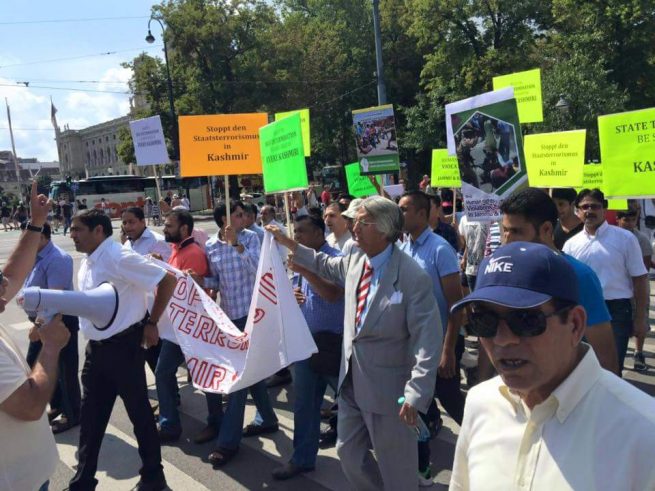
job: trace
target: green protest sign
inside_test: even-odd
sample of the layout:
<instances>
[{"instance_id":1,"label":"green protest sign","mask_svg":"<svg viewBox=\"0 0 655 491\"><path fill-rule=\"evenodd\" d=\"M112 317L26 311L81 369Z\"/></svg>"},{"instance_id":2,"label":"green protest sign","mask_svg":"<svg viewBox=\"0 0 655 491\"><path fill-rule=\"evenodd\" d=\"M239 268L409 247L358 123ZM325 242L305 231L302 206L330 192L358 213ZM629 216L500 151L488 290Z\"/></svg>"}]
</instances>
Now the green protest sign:
<instances>
[{"instance_id":1,"label":"green protest sign","mask_svg":"<svg viewBox=\"0 0 655 491\"><path fill-rule=\"evenodd\" d=\"M262 160L265 193L276 193L301 189L305 189L308 185L301 129L301 119L299 113L259 128L259 136Z\"/></svg>"},{"instance_id":2,"label":"green protest sign","mask_svg":"<svg viewBox=\"0 0 655 491\"><path fill-rule=\"evenodd\" d=\"M603 167L602 163L594 164L593 163L584 165L583 172L583 182L581 187L576 189L578 192L583 189L592 189L597 188L604 192L603 183ZM628 210L628 203L626 199L608 199L608 210Z\"/></svg>"},{"instance_id":3,"label":"green protest sign","mask_svg":"<svg viewBox=\"0 0 655 491\"><path fill-rule=\"evenodd\" d=\"M360 174L360 169L359 162L355 162L347 165L344 167L348 189L349 194L357 198L365 197L378 194L378 193L375 187L371 182L368 176L364 176Z\"/></svg>"},{"instance_id":4,"label":"green protest sign","mask_svg":"<svg viewBox=\"0 0 655 491\"><path fill-rule=\"evenodd\" d=\"M601 156L604 167L604 189L608 197L620 198L655 197L655 108L643 110L600 116L598 122Z\"/></svg>"},{"instance_id":5,"label":"green protest sign","mask_svg":"<svg viewBox=\"0 0 655 491\"><path fill-rule=\"evenodd\" d=\"M310 116L309 109L302 109L298 110L278 113L275 114L275 121L278 121L292 115L296 114L300 114L302 134L303 140L304 156L307 157L311 156L310 122Z\"/></svg>"},{"instance_id":6,"label":"green protest sign","mask_svg":"<svg viewBox=\"0 0 655 491\"><path fill-rule=\"evenodd\" d=\"M579 187L583 181L583 170L584 164L586 129L573 131L526 135L524 139L525 154L529 184L533 187L550 188L558 188Z\"/></svg>"},{"instance_id":7,"label":"green protest sign","mask_svg":"<svg viewBox=\"0 0 655 491\"><path fill-rule=\"evenodd\" d=\"M493 78L493 87L495 91L510 86L514 87L514 96L517 101L519 118L520 123L539 122L543 122L542 95L540 69L534 69L532 70L514 73Z\"/></svg>"},{"instance_id":8,"label":"green protest sign","mask_svg":"<svg viewBox=\"0 0 655 491\"><path fill-rule=\"evenodd\" d=\"M458 161L456 156L449 155L447 149L432 149L431 177L431 185L434 187L441 187L450 188L461 187L461 181Z\"/></svg>"}]
</instances>

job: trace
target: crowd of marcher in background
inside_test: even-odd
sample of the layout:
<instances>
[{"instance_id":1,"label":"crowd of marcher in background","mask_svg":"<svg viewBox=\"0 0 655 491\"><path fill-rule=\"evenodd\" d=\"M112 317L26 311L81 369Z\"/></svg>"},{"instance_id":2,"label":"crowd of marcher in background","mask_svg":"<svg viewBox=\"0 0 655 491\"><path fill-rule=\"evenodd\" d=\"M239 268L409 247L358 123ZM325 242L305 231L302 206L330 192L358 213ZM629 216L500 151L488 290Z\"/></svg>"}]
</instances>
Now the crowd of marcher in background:
<instances>
[{"instance_id":1,"label":"crowd of marcher in background","mask_svg":"<svg viewBox=\"0 0 655 491\"><path fill-rule=\"evenodd\" d=\"M638 201L610 217L604 195L598 189L562 190L520 189L502 203L502 220L492 223L468 220L459 193L432 188L426 175L418 187L393 200L382 195L361 198L312 189L288 194L289 203L275 201L260 207L249 199L218 203L213 212L215 232L209 235L198 227L185 196L169 193L160 202L122 209L120 242L113 239L113 226L106 204L88 208L86 203L64 199L55 203L33 192L31 217L18 221L25 230L4 269L3 303L24 286L73 290L73 260L51 240L60 226L84 257L77 276L77 289L84 291L110 280L121 294L114 321L102 331L83 318L64 316L40 325L32 312L26 361L4 331L0 330L0 443L3 450L0 471L11 489L46 489L57 458L52 435L80 426L78 465L69 489L95 489L100 447L116 397L121 396L133 425L142 461L138 490L166 489L160 445L174 445L184 434L198 444L214 442L207 462L219 469L238 457L241 439L279 432L280 426L267 389L278 384L293 383L293 450L286 463L272 471L274 479L285 480L316 469L318 449L335 445L345 477L356 490L403 490L432 485L434 476L430 442L444 427L440 407L461 427L453 464L451 489L655 489L655 471L649 461L655 452L655 401L621 378L631 336L636 340L631 367L641 372L649 369L643 346L649 329L648 271L652 266L652 243L638 228L640 210ZM175 285L175 277L149 259L149 255L187 273L214 299L236 327L243 331L248 317L264 233L273 234L291 279L294 295L319 350L315 355L228 397L206 392L206 425L197 435L186 435L181 416L177 372L186 362L176 339L159 339L165 308ZM158 405L156 417L147 396L145 363L155 375ZM78 330L89 340L80 384L78 377ZM463 358L467 349L478 352L478 367L463 380ZM253 420L243 425L248 393L258 409ZM333 405L323 405L329 388ZM163 234L151 229L163 222Z\"/></svg>"}]
</instances>

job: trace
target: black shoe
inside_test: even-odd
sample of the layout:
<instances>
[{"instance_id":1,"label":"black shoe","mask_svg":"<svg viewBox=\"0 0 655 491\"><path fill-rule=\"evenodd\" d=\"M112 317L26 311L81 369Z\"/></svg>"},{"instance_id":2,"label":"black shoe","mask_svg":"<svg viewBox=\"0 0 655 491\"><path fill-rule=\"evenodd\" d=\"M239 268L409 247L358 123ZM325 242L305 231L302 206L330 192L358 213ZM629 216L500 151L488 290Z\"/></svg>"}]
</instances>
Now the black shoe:
<instances>
[{"instance_id":1,"label":"black shoe","mask_svg":"<svg viewBox=\"0 0 655 491\"><path fill-rule=\"evenodd\" d=\"M63 415L62 410L55 408L48 410L47 415L48 419L50 423L60 416L62 413Z\"/></svg>"},{"instance_id":2,"label":"black shoe","mask_svg":"<svg viewBox=\"0 0 655 491\"><path fill-rule=\"evenodd\" d=\"M182 429L177 430L173 430L165 428L159 428L158 431L160 443L166 443L178 441L181 435Z\"/></svg>"},{"instance_id":3,"label":"black shoe","mask_svg":"<svg viewBox=\"0 0 655 491\"><path fill-rule=\"evenodd\" d=\"M319 440L319 448L324 449L333 447L336 443L337 437L337 430L331 427L329 429L324 431L320 433Z\"/></svg>"},{"instance_id":4,"label":"black shoe","mask_svg":"<svg viewBox=\"0 0 655 491\"><path fill-rule=\"evenodd\" d=\"M66 431L80 424L79 420L69 420L67 417L63 416L61 418L53 421L50 424L53 434L58 434Z\"/></svg>"},{"instance_id":5,"label":"black shoe","mask_svg":"<svg viewBox=\"0 0 655 491\"><path fill-rule=\"evenodd\" d=\"M197 435L193 438L194 443L199 444L203 444L216 439L218 435L218 430L213 426L208 425Z\"/></svg>"},{"instance_id":6,"label":"black shoe","mask_svg":"<svg viewBox=\"0 0 655 491\"><path fill-rule=\"evenodd\" d=\"M162 478L156 481L150 482L144 482L143 480L139 480L138 484L130 491L161 491L169 489L165 480L166 479Z\"/></svg>"},{"instance_id":7,"label":"black shoe","mask_svg":"<svg viewBox=\"0 0 655 491\"><path fill-rule=\"evenodd\" d=\"M292 382L292 377L290 371L286 371L285 373L281 374L277 373L266 379L266 384L267 388L271 388L288 384Z\"/></svg>"},{"instance_id":8,"label":"black shoe","mask_svg":"<svg viewBox=\"0 0 655 491\"><path fill-rule=\"evenodd\" d=\"M278 422L267 426L255 424L250 424L245 427L241 436L246 437L250 437L265 434L275 433L275 432L279 431L279 427Z\"/></svg>"},{"instance_id":9,"label":"black shoe","mask_svg":"<svg viewBox=\"0 0 655 491\"><path fill-rule=\"evenodd\" d=\"M296 466L293 462L289 462L276 468L272 471L272 475L274 479L279 480L286 480L296 476L302 473L313 471L314 467L307 468Z\"/></svg>"}]
</instances>

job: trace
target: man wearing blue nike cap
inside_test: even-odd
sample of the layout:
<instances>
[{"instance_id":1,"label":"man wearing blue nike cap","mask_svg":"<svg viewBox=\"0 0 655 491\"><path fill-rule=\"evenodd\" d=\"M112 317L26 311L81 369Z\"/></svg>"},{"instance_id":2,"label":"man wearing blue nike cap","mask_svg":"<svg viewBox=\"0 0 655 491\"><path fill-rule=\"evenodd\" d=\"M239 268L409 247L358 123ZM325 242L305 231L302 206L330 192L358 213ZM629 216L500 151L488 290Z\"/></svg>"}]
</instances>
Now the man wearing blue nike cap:
<instances>
[{"instance_id":1,"label":"man wearing blue nike cap","mask_svg":"<svg viewBox=\"0 0 655 491\"><path fill-rule=\"evenodd\" d=\"M481 489L490 490L521 489L655 489L655 468L650 462L655 451L655 403L652 398L601 367L591 347L582 341L586 323L586 312L579 302L578 280L572 266L560 253L540 244L525 242L513 242L498 249L480 264L475 291L453 306L453 310L468 307L470 333L477 336L499 375L472 388L469 392L457 445L450 490Z\"/></svg>"}]
</instances>

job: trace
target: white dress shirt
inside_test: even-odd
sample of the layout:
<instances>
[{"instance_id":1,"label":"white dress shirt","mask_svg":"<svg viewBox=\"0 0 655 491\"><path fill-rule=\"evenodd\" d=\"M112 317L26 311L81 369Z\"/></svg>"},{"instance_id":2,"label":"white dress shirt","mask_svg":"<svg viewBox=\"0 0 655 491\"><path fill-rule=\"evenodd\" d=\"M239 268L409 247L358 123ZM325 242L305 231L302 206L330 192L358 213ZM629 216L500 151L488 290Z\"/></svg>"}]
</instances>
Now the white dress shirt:
<instances>
[{"instance_id":1,"label":"white dress shirt","mask_svg":"<svg viewBox=\"0 0 655 491\"><path fill-rule=\"evenodd\" d=\"M345 246L348 241L352 239L352 235L350 231L346 230L339 239L332 231L326 238L326 240L330 246L339 250L343 252Z\"/></svg>"},{"instance_id":2,"label":"white dress shirt","mask_svg":"<svg viewBox=\"0 0 655 491\"><path fill-rule=\"evenodd\" d=\"M605 300L629 299L634 297L633 284L632 278L648 274L643 262L639 244L635 236L628 231L604 222L596 231L596 235L590 235L584 229L566 242L563 248L563 252L572 256L591 267L600 280Z\"/></svg>"},{"instance_id":3,"label":"white dress shirt","mask_svg":"<svg viewBox=\"0 0 655 491\"><path fill-rule=\"evenodd\" d=\"M146 227L140 237L133 241L128 239L123 245L124 248L131 250L143 256L154 253L161 254L163 262L167 263L172 251L170 244L166 242L164 236Z\"/></svg>"},{"instance_id":4,"label":"white dress shirt","mask_svg":"<svg viewBox=\"0 0 655 491\"><path fill-rule=\"evenodd\" d=\"M547 490L655 490L655 466L652 461L655 454L655 399L601 367L592 349L585 345L587 352L574 370L547 399L530 410L502 381L499 376L473 387L467 397L463 421L456 447L454 464L450 485L450 490Z\"/></svg>"},{"instance_id":5,"label":"white dress shirt","mask_svg":"<svg viewBox=\"0 0 655 491\"><path fill-rule=\"evenodd\" d=\"M99 245L95 251L83 259L78 274L78 286L80 291L85 291L98 287L101 283L110 282L116 289L118 293L118 308L113 322L105 329L95 327L91 321L82 317L79 318L80 329L86 338L92 340L103 340L121 332L133 324L142 320L147 312L147 292L152 292L165 275L166 271L140 255L124 247L110 237Z\"/></svg>"}]
</instances>

